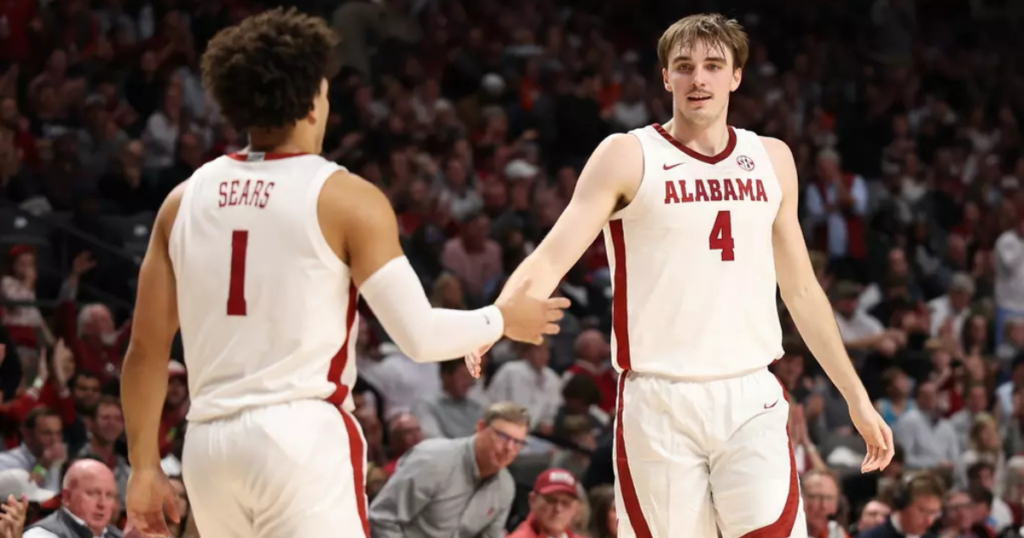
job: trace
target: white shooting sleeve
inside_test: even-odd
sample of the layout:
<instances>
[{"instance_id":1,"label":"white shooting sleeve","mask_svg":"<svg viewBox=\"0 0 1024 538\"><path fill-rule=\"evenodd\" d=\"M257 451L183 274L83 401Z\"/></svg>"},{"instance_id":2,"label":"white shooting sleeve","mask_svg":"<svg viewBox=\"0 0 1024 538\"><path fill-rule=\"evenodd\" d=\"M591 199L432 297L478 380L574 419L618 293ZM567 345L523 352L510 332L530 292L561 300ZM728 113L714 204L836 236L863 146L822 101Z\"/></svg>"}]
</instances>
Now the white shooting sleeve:
<instances>
[{"instance_id":1,"label":"white shooting sleeve","mask_svg":"<svg viewBox=\"0 0 1024 538\"><path fill-rule=\"evenodd\" d=\"M364 282L359 291L396 345L408 356L417 362L435 362L463 357L483 346L492 344L502 337L504 330L504 321L499 309L495 306L469 311L435 308L431 306L419 279L405 256L401 256L390 261L375 272Z\"/></svg>"}]
</instances>

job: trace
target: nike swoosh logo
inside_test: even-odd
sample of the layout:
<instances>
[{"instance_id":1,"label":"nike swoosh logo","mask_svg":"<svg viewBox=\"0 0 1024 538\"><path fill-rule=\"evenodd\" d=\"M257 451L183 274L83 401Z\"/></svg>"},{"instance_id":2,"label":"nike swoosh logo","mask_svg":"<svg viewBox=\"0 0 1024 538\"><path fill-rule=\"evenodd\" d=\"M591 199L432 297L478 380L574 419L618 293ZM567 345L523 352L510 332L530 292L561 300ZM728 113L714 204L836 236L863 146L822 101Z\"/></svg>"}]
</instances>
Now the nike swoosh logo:
<instances>
[{"instance_id":1,"label":"nike swoosh logo","mask_svg":"<svg viewBox=\"0 0 1024 538\"><path fill-rule=\"evenodd\" d=\"M487 326L491 324L489 317L485 314L484 315Z\"/></svg>"},{"instance_id":2,"label":"nike swoosh logo","mask_svg":"<svg viewBox=\"0 0 1024 538\"><path fill-rule=\"evenodd\" d=\"M775 407L778 402L778 400L776 400L776 401L769 405L770 404L764 404L764 409L770 409L774 407Z\"/></svg>"},{"instance_id":3,"label":"nike swoosh logo","mask_svg":"<svg viewBox=\"0 0 1024 538\"><path fill-rule=\"evenodd\" d=\"M663 169L667 171L672 169L685 163L679 162L681 163L672 164L674 165L663 164Z\"/></svg>"}]
</instances>

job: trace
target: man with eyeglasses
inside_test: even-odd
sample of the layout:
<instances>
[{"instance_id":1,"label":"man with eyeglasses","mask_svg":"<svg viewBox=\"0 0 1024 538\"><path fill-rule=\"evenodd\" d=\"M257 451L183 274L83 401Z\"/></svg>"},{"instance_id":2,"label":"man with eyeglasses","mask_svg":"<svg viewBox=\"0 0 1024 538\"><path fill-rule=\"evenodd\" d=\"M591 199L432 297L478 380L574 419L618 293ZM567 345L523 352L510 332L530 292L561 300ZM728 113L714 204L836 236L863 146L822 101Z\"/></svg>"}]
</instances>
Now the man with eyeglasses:
<instances>
[{"instance_id":1,"label":"man with eyeglasses","mask_svg":"<svg viewBox=\"0 0 1024 538\"><path fill-rule=\"evenodd\" d=\"M370 505L369 516L372 538L472 538L504 538L505 526L515 493L514 481L506 468L525 446L530 420L526 409L509 401L492 404L477 425L476 433L469 437L453 439L431 439L420 442L400 459L394 474Z\"/></svg>"},{"instance_id":2,"label":"man with eyeglasses","mask_svg":"<svg viewBox=\"0 0 1024 538\"><path fill-rule=\"evenodd\" d=\"M579 512L581 490L574 475L566 469L554 468L545 471L539 475L529 497L530 512L525 521L519 525L509 538L580 538L570 529Z\"/></svg>"},{"instance_id":3,"label":"man with eyeglasses","mask_svg":"<svg viewBox=\"0 0 1024 538\"><path fill-rule=\"evenodd\" d=\"M805 473L802 478L804 507L807 522L808 536L812 538L849 538L848 534L834 518L838 510L840 491L835 477L826 471L813 470Z\"/></svg>"}]
</instances>

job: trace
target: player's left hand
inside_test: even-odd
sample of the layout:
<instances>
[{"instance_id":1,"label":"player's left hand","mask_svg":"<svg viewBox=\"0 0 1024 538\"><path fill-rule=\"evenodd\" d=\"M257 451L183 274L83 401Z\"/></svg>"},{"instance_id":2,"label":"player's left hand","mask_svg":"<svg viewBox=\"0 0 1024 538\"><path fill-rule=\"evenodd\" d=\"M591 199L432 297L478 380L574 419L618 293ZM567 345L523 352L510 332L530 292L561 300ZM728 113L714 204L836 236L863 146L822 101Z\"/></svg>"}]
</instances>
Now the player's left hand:
<instances>
[{"instance_id":1,"label":"player's left hand","mask_svg":"<svg viewBox=\"0 0 1024 538\"><path fill-rule=\"evenodd\" d=\"M861 402L850 402L850 409L852 421L866 443L867 453L861 467L862 473L885 469L894 457L895 449L891 430L866 396Z\"/></svg>"},{"instance_id":2,"label":"player's left hand","mask_svg":"<svg viewBox=\"0 0 1024 538\"><path fill-rule=\"evenodd\" d=\"M141 537L153 538L165 537L170 534L167 523L167 519L179 524L180 518L175 500L175 495L167 476L160 467L140 469L133 468L128 483L128 488L126 501L127 515L126 529L134 528Z\"/></svg>"}]
</instances>

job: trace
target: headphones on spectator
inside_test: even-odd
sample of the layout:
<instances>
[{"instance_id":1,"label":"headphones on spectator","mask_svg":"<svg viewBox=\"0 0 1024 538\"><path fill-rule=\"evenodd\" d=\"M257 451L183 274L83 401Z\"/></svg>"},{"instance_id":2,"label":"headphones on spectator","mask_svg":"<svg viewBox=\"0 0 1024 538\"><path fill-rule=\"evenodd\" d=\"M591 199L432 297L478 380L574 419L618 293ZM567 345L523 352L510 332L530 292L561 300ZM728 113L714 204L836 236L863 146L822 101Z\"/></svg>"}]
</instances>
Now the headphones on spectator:
<instances>
[{"instance_id":1,"label":"headphones on spectator","mask_svg":"<svg viewBox=\"0 0 1024 538\"><path fill-rule=\"evenodd\" d=\"M938 477L924 473L920 473L904 480L896 490L892 498L893 510L898 511L908 507L912 500L910 493L916 483L930 483L940 490L946 489Z\"/></svg>"}]
</instances>

